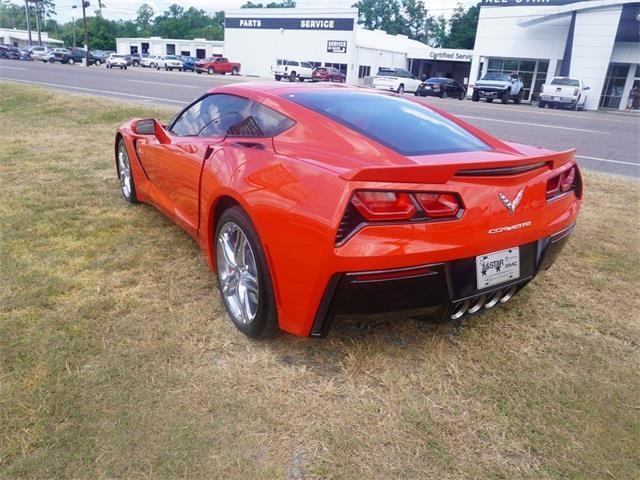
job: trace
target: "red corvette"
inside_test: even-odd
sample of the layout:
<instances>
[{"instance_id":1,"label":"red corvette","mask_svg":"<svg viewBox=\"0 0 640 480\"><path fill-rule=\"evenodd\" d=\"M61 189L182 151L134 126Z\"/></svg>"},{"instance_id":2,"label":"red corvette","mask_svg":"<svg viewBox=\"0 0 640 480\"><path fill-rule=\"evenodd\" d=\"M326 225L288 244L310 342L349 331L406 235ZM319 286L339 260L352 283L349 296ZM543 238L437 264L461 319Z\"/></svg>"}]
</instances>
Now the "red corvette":
<instances>
[{"instance_id":1,"label":"red corvette","mask_svg":"<svg viewBox=\"0 0 640 480\"><path fill-rule=\"evenodd\" d=\"M539 273L551 265L573 229L581 205L582 181L573 151L558 152L500 141L451 115L400 96L335 85L245 84L214 88L190 104L166 126L150 119L134 119L120 127L115 139L116 166L125 200L152 203L196 239L217 275L219 288L231 319L239 330L252 337L264 336L281 329L303 337L325 335L336 313L383 311L445 305L450 319L458 319L505 303Z\"/></svg>"}]
</instances>

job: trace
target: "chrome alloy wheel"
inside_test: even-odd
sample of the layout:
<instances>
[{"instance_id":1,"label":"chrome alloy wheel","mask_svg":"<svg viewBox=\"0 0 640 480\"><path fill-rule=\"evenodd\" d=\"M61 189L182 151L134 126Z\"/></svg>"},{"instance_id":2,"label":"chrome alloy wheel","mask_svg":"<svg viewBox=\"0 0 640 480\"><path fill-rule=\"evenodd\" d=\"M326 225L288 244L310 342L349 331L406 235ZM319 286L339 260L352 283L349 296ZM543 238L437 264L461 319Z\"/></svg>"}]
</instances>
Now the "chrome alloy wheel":
<instances>
[{"instance_id":1,"label":"chrome alloy wheel","mask_svg":"<svg viewBox=\"0 0 640 480\"><path fill-rule=\"evenodd\" d=\"M118 153L118 162L121 186L124 196L128 199L130 198L132 191L132 185L131 168L129 158L125 147L121 143Z\"/></svg>"},{"instance_id":2,"label":"chrome alloy wheel","mask_svg":"<svg viewBox=\"0 0 640 480\"><path fill-rule=\"evenodd\" d=\"M218 233L216 254L218 274L222 294L230 314L236 322L247 325L251 324L256 316L259 304L259 286L258 271L255 256L244 232L238 225L232 222L226 222Z\"/></svg>"}]
</instances>

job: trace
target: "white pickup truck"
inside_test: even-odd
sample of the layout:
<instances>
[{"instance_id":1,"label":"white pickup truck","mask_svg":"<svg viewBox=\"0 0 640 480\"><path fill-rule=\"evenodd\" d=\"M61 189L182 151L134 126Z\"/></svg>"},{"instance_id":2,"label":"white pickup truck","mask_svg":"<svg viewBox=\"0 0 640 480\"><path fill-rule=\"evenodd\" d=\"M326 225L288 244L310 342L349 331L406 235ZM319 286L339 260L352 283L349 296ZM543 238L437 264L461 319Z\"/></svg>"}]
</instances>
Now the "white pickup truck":
<instances>
[{"instance_id":1,"label":"white pickup truck","mask_svg":"<svg viewBox=\"0 0 640 480\"><path fill-rule=\"evenodd\" d=\"M303 61L278 59L275 65L271 66L272 73L276 81L279 81L284 78L292 82L297 79L301 81L307 80L311 81L314 68L311 63Z\"/></svg>"},{"instance_id":2,"label":"white pickup truck","mask_svg":"<svg viewBox=\"0 0 640 480\"><path fill-rule=\"evenodd\" d=\"M591 87L586 86L582 80L575 79L567 77L555 77L548 85L543 84L541 88L538 105L541 109L547 106L554 107L569 108L573 110L583 110L587 99L587 94Z\"/></svg>"}]
</instances>

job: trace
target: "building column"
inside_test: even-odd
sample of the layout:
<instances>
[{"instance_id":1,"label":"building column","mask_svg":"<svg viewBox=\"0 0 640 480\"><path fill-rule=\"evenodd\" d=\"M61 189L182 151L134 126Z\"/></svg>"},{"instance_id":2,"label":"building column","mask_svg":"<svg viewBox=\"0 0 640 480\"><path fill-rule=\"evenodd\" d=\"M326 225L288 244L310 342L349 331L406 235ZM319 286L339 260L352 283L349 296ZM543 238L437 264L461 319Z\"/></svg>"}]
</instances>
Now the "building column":
<instances>
[{"instance_id":1,"label":"building column","mask_svg":"<svg viewBox=\"0 0 640 480\"><path fill-rule=\"evenodd\" d=\"M625 110L627 105L629 94L633 85L635 78L636 64L630 64L628 73L622 95L622 100L618 109L622 111Z\"/></svg>"},{"instance_id":2,"label":"building column","mask_svg":"<svg viewBox=\"0 0 640 480\"><path fill-rule=\"evenodd\" d=\"M564 51L563 60L559 76L564 77L568 77L570 73L574 37L576 18L576 11L572 12L571 20L568 33Z\"/></svg>"}]
</instances>

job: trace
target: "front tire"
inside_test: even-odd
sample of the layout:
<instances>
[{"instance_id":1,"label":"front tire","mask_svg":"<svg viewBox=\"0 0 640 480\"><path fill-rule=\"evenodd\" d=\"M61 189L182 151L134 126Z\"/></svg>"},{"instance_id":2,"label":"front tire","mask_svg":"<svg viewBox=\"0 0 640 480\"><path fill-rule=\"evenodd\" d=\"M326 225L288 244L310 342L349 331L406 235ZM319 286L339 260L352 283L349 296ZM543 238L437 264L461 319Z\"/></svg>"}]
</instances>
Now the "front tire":
<instances>
[{"instance_id":1,"label":"front tire","mask_svg":"<svg viewBox=\"0 0 640 480\"><path fill-rule=\"evenodd\" d=\"M117 150L118 177L120 181L122 194L126 201L132 204L139 203L136 196L135 185L131 168L130 159L126 147L124 139L120 139Z\"/></svg>"},{"instance_id":2,"label":"front tire","mask_svg":"<svg viewBox=\"0 0 640 480\"><path fill-rule=\"evenodd\" d=\"M280 81L282 78L282 76L280 75L275 75L274 77L276 81Z\"/></svg>"},{"instance_id":3,"label":"front tire","mask_svg":"<svg viewBox=\"0 0 640 480\"><path fill-rule=\"evenodd\" d=\"M445 90L443 90L440 96L440 98L444 99L448 98L448 92Z\"/></svg>"},{"instance_id":4,"label":"front tire","mask_svg":"<svg viewBox=\"0 0 640 480\"><path fill-rule=\"evenodd\" d=\"M397 90L397 94L402 95L404 94L404 91L405 89L403 84L400 84Z\"/></svg>"},{"instance_id":5,"label":"front tire","mask_svg":"<svg viewBox=\"0 0 640 480\"><path fill-rule=\"evenodd\" d=\"M480 98L479 99L479 94L474 90L472 94L472 101L475 102L479 102Z\"/></svg>"},{"instance_id":6,"label":"front tire","mask_svg":"<svg viewBox=\"0 0 640 480\"><path fill-rule=\"evenodd\" d=\"M233 75L238 75L239 71L238 72L238 68L234 67L233 66L231 73Z\"/></svg>"},{"instance_id":7,"label":"front tire","mask_svg":"<svg viewBox=\"0 0 640 480\"><path fill-rule=\"evenodd\" d=\"M514 100L515 105L516 104L520 104L523 98L523 90L521 89L518 94Z\"/></svg>"},{"instance_id":8,"label":"front tire","mask_svg":"<svg viewBox=\"0 0 640 480\"><path fill-rule=\"evenodd\" d=\"M504 92L501 97L501 103L503 104L507 104L509 103L510 95L510 91L508 90Z\"/></svg>"},{"instance_id":9,"label":"front tire","mask_svg":"<svg viewBox=\"0 0 640 480\"><path fill-rule=\"evenodd\" d=\"M68 58L70 59L66 62L70 65L74 65L75 64L75 60L72 58Z\"/></svg>"},{"instance_id":10,"label":"front tire","mask_svg":"<svg viewBox=\"0 0 640 480\"><path fill-rule=\"evenodd\" d=\"M278 331L278 322L272 281L265 255L257 232L250 219L241 207L235 206L224 211L217 223L216 234L216 270L218 281L218 287L227 311L237 329L251 338L262 338L271 336Z\"/></svg>"},{"instance_id":11,"label":"front tire","mask_svg":"<svg viewBox=\"0 0 640 480\"><path fill-rule=\"evenodd\" d=\"M211 67L210 66L207 70L207 74L210 75L212 75L214 73L214 69Z\"/></svg>"},{"instance_id":12,"label":"front tire","mask_svg":"<svg viewBox=\"0 0 640 480\"><path fill-rule=\"evenodd\" d=\"M295 72L291 72L289 76L289 81L291 82L295 82L297 77Z\"/></svg>"},{"instance_id":13,"label":"front tire","mask_svg":"<svg viewBox=\"0 0 640 480\"><path fill-rule=\"evenodd\" d=\"M539 99L538 106L538 107L543 109L546 108L546 103L544 101L540 100Z\"/></svg>"},{"instance_id":14,"label":"front tire","mask_svg":"<svg viewBox=\"0 0 640 480\"><path fill-rule=\"evenodd\" d=\"M101 65L101 61L100 60L96 60L95 63L96 66L100 66Z\"/></svg>"}]
</instances>

